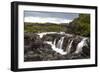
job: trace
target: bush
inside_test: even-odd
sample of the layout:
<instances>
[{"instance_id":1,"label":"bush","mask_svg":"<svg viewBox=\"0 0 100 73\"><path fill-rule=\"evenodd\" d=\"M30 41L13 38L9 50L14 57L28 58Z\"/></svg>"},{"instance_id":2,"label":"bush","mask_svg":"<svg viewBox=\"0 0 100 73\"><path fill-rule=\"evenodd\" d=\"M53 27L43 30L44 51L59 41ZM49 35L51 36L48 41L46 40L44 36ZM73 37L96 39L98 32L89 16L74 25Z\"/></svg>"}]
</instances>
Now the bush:
<instances>
[{"instance_id":1,"label":"bush","mask_svg":"<svg viewBox=\"0 0 100 73\"><path fill-rule=\"evenodd\" d=\"M80 14L78 18L74 19L70 24L69 22L69 30L67 30L71 33L78 35L89 37L90 35L90 15L88 14Z\"/></svg>"}]
</instances>

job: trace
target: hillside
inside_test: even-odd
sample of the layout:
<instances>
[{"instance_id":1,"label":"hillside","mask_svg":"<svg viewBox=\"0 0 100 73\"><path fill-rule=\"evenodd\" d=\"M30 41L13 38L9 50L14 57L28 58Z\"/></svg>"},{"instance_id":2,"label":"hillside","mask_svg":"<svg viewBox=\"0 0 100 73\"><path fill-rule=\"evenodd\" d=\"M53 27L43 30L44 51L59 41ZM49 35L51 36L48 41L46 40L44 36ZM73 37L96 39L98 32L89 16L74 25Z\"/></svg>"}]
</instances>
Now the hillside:
<instances>
[{"instance_id":1,"label":"hillside","mask_svg":"<svg viewBox=\"0 0 100 73\"><path fill-rule=\"evenodd\" d=\"M69 24L63 24L65 23L61 24L48 23L25 23L24 26L25 32L31 32L35 33L42 32L62 32L60 31L66 32L67 31L66 26Z\"/></svg>"},{"instance_id":2,"label":"hillside","mask_svg":"<svg viewBox=\"0 0 100 73\"><path fill-rule=\"evenodd\" d=\"M81 14L80 13L79 18L74 19L71 23L69 23L68 29L68 33L79 35L89 37L90 35L90 15L88 14Z\"/></svg>"}]
</instances>

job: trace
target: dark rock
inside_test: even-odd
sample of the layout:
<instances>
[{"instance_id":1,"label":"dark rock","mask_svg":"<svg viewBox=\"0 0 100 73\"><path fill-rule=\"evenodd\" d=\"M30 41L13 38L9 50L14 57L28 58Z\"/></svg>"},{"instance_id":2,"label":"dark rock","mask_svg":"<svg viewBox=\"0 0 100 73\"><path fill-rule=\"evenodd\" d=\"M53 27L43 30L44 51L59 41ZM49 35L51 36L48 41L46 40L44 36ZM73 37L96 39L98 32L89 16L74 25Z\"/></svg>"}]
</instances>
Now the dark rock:
<instances>
[{"instance_id":1,"label":"dark rock","mask_svg":"<svg viewBox=\"0 0 100 73\"><path fill-rule=\"evenodd\" d=\"M78 36L74 36L76 37L73 37L73 40L71 52L72 54L76 49L78 44L81 42L82 38L83 37Z\"/></svg>"},{"instance_id":2,"label":"dark rock","mask_svg":"<svg viewBox=\"0 0 100 73\"><path fill-rule=\"evenodd\" d=\"M84 37L79 36L75 35L70 36L59 34L48 34L43 36L43 38L40 38L37 34L33 33L24 33L24 60L25 62L30 61L41 61L56 60L67 60L76 59L80 59L89 58L90 56L90 40L86 40L87 45L82 48L82 52L81 52L77 54L74 53L79 42L81 42ZM50 41L54 42L56 38L56 46L61 37L63 37L64 35L63 48L62 48L65 52L66 50L66 49L72 40L73 40L71 48L71 52L67 54L63 55L62 55L58 53L52 49L51 45L50 45L44 42L46 41Z\"/></svg>"}]
</instances>

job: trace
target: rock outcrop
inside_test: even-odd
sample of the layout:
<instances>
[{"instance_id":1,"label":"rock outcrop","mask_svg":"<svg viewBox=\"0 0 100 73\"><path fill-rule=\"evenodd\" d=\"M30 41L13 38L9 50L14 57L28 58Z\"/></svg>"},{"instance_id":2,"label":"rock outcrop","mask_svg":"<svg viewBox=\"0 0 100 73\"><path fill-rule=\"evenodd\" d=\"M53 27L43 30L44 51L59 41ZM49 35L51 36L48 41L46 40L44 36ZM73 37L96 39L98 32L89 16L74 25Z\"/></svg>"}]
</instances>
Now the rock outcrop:
<instances>
[{"instance_id":1,"label":"rock outcrop","mask_svg":"<svg viewBox=\"0 0 100 73\"><path fill-rule=\"evenodd\" d=\"M52 33L43 35L42 39L41 37L38 36L41 36L35 33L25 33L24 36L24 60L25 62L30 61L40 61L55 60L61 60L76 59L81 59L90 58L90 45L89 38L75 35L72 35L64 33L61 34L57 33ZM48 42L50 43L47 43Z\"/></svg>"}]
</instances>

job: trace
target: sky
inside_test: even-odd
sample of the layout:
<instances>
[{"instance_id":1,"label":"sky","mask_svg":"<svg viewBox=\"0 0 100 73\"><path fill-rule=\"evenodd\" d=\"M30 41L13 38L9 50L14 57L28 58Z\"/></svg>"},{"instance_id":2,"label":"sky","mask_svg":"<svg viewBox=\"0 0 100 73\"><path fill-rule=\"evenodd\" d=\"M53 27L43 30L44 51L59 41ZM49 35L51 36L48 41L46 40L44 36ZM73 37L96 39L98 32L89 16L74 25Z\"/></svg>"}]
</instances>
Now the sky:
<instances>
[{"instance_id":1,"label":"sky","mask_svg":"<svg viewBox=\"0 0 100 73\"><path fill-rule=\"evenodd\" d=\"M42 23L58 23L56 24L64 23L68 23L72 21L74 19L80 16L79 15L78 13L71 13L57 12L51 12L37 11L24 11L24 22L34 22L39 23L37 22Z\"/></svg>"}]
</instances>

